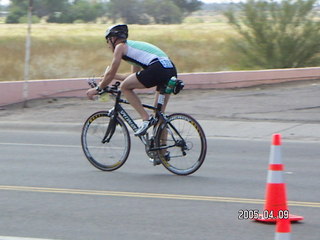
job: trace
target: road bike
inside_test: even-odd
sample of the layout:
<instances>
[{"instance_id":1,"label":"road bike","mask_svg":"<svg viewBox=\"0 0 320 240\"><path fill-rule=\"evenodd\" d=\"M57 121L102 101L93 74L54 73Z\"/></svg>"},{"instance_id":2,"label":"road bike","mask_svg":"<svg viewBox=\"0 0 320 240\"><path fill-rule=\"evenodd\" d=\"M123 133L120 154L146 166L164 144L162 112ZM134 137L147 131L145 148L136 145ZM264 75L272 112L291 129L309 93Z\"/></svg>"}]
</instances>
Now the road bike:
<instances>
[{"instance_id":1,"label":"road bike","mask_svg":"<svg viewBox=\"0 0 320 240\"><path fill-rule=\"evenodd\" d=\"M207 148L207 141L203 130L199 123L190 115L182 113L175 113L168 115L164 114L161 109L164 103L165 93L164 88L161 88L156 107L143 103L143 107L154 111L155 124L149 128L145 135L138 136L145 147L145 151L149 158L153 160L154 166L158 163L162 164L166 169L175 174L180 175L188 175L193 173L199 169L205 160ZM126 161L129 155L131 147L131 141L128 126L135 132L139 129L138 125L130 116L127 111L123 108L122 104L129 104L129 102L121 98L121 92L119 88L120 83L116 82L115 84L104 89L98 93L99 95L106 94L110 94L114 99L114 107L107 111L99 111L92 114L84 123L81 136L82 149L87 159L95 167L104 171L113 171L120 168ZM97 86L93 80L89 82L91 87Z\"/></svg>"}]
</instances>

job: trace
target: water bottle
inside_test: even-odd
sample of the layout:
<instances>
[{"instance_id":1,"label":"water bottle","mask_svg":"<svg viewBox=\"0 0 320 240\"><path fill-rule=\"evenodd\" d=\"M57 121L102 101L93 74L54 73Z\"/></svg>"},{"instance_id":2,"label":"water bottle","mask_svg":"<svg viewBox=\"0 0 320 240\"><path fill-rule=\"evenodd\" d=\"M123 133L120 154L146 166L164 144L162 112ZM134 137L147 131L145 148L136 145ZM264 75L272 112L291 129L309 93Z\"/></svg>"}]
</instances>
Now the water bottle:
<instances>
[{"instance_id":1,"label":"water bottle","mask_svg":"<svg viewBox=\"0 0 320 240\"><path fill-rule=\"evenodd\" d=\"M166 95L167 94L169 94L173 93L173 90L176 85L176 82L177 78L175 77L173 77L168 81L167 86L165 90Z\"/></svg>"}]
</instances>

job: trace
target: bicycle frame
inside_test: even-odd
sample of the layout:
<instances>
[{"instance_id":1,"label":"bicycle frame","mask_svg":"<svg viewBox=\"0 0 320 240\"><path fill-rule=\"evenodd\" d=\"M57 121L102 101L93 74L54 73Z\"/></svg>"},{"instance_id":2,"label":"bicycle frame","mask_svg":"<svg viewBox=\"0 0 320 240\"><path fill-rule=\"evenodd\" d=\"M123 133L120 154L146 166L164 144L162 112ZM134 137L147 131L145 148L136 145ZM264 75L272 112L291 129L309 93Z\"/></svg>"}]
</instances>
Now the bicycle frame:
<instances>
[{"instance_id":1,"label":"bicycle frame","mask_svg":"<svg viewBox=\"0 0 320 240\"><path fill-rule=\"evenodd\" d=\"M114 108L110 111L110 114L112 114L111 119L102 142L103 143L109 142L115 130L116 124L116 120L119 114L121 115L121 116L125 121L130 126L133 131L135 131L139 128L135 121L134 121L126 111L121 105L121 103L127 104L131 104L129 102L123 99L121 99L121 91L117 91L116 96ZM166 121L166 119L164 115L161 111L164 102L165 96L161 91L158 97L157 107L151 106L152 105L143 104L141 105L145 108L150 109L155 111L155 116L158 122L162 121ZM142 141L144 145L149 147L149 137L147 133L146 136L139 136L140 140ZM163 148L152 149L152 151L154 151L162 149ZM156 129L154 129L154 134L156 131Z\"/></svg>"},{"instance_id":2,"label":"bicycle frame","mask_svg":"<svg viewBox=\"0 0 320 240\"><path fill-rule=\"evenodd\" d=\"M179 137L182 140L175 140L175 145L168 146L150 147L152 142L153 141L157 131L157 127L161 125L158 123L167 123L167 118L161 110L165 100L165 96L164 89L160 89L157 101L157 106L155 107L150 105L142 104L143 107L154 111L157 122L153 130L153 134L150 139L148 133L142 136L139 136L140 139L145 146L147 151L155 151L167 149L171 147L178 146L182 148L183 155L185 154L184 150L185 142L183 138L177 129L169 122L168 124ZM121 105L121 103L130 104L129 102L121 98L121 91L117 89L120 84L118 81L117 83L113 85L116 88L106 88L109 90L104 90L98 94L105 92L109 93L115 97L115 102L114 107L109 111L110 117L110 121L107 128L106 132L101 142L103 143L108 143L111 139L115 131L117 120L119 113L124 120L131 127L133 131L137 131L138 126L135 122L125 110ZM89 86L94 87L98 85L93 81L89 81ZM172 137L173 135L172 130L170 130Z\"/></svg>"}]
</instances>

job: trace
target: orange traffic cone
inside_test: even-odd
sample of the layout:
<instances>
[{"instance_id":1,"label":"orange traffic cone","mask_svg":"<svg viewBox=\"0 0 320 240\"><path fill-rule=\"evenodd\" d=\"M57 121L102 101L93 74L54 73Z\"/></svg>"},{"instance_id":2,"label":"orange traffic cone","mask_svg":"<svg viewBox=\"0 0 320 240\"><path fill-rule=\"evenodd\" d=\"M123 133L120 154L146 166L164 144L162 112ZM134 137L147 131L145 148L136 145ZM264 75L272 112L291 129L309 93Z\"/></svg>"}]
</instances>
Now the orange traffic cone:
<instances>
[{"instance_id":1,"label":"orange traffic cone","mask_svg":"<svg viewBox=\"0 0 320 240\"><path fill-rule=\"evenodd\" d=\"M284 167L282 163L281 148L281 134L274 134L271 149L269 161L269 167L267 179L266 192L266 200L263 212L255 220L262 222L276 222L277 218L285 219L289 219L291 221L296 221L303 220L303 217L290 214L287 205L286 190L286 186L283 180L283 173Z\"/></svg>"},{"instance_id":2,"label":"orange traffic cone","mask_svg":"<svg viewBox=\"0 0 320 240\"><path fill-rule=\"evenodd\" d=\"M291 233L290 235L291 229L291 224L289 219L282 218L278 218L276 222L276 227L275 240L291 240Z\"/></svg>"}]
</instances>

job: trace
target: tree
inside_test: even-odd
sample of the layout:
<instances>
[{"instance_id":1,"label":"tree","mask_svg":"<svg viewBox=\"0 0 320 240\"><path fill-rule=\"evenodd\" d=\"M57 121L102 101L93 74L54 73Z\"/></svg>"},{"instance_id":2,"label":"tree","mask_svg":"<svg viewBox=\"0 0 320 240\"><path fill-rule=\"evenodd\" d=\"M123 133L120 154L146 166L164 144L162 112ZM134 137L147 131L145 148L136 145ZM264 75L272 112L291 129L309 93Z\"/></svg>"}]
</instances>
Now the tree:
<instances>
[{"instance_id":1,"label":"tree","mask_svg":"<svg viewBox=\"0 0 320 240\"><path fill-rule=\"evenodd\" d=\"M6 18L6 23L19 23L19 19L24 16L26 16L28 6L28 2L26 1L12 0L11 3L11 5L9 7L9 14Z\"/></svg>"},{"instance_id":2,"label":"tree","mask_svg":"<svg viewBox=\"0 0 320 240\"><path fill-rule=\"evenodd\" d=\"M124 22L129 24L140 23L140 17L142 13L143 6L141 5L141 1L137 0L110 0L107 6L108 10L108 15L115 23L118 19L122 19Z\"/></svg>"},{"instance_id":3,"label":"tree","mask_svg":"<svg viewBox=\"0 0 320 240\"><path fill-rule=\"evenodd\" d=\"M106 10L104 6L106 5L102 0L98 1L78 0L71 1L67 0L33 0L33 15L41 18L48 15L48 22L67 23L71 23L77 20L81 20L84 22L94 21L98 17L103 15ZM12 0L10 7L10 13L6 20L6 23L19 23L21 18L26 17L28 1L26 0Z\"/></svg>"},{"instance_id":4,"label":"tree","mask_svg":"<svg viewBox=\"0 0 320 240\"><path fill-rule=\"evenodd\" d=\"M104 14L104 10L102 5L99 3L95 2L91 3L86 0L76 0L70 7L70 11L69 15L73 17L71 19L73 23L76 20L81 20L84 22L88 22L93 21L98 17Z\"/></svg>"},{"instance_id":5,"label":"tree","mask_svg":"<svg viewBox=\"0 0 320 240\"><path fill-rule=\"evenodd\" d=\"M193 12L199 10L200 10L201 7L203 3L201 1L197 0L170 0L177 6L178 6L184 15L184 16L188 16L189 15Z\"/></svg>"},{"instance_id":6,"label":"tree","mask_svg":"<svg viewBox=\"0 0 320 240\"><path fill-rule=\"evenodd\" d=\"M106 15L114 22L120 20L128 24L144 24L152 22L166 24L181 23L184 17L200 8L202 2L198 0L113 0L33 0L33 15L37 16L41 18L46 16L48 22L71 23L77 20L80 20L84 22L94 21L98 17ZM10 13L6 21L8 23L18 23L22 17L26 16L27 8L27 0L12 0L11 2Z\"/></svg>"},{"instance_id":7,"label":"tree","mask_svg":"<svg viewBox=\"0 0 320 240\"><path fill-rule=\"evenodd\" d=\"M48 0L33 0L33 15L37 16L40 18L44 16L48 16L55 13L56 12L61 12L68 8L68 0L54 0L56 1ZM6 19L6 23L19 23L19 19L26 16L27 14L28 2L27 0L20 1L22 0L11 0L11 3L9 9L10 13Z\"/></svg>"},{"instance_id":8,"label":"tree","mask_svg":"<svg viewBox=\"0 0 320 240\"><path fill-rule=\"evenodd\" d=\"M148 23L153 20L156 23L168 24L169 23L181 23L182 15L180 9L170 0L164 0L160 1L156 0L111 0L108 4L108 15L115 23L119 18L126 23L131 24L144 24Z\"/></svg>"},{"instance_id":9,"label":"tree","mask_svg":"<svg viewBox=\"0 0 320 240\"><path fill-rule=\"evenodd\" d=\"M61 12L66 10L69 6L68 0L54 0L56 1L48 0L33 0L34 2L34 14L41 18L41 17L48 16L55 13L56 12Z\"/></svg>"},{"instance_id":10,"label":"tree","mask_svg":"<svg viewBox=\"0 0 320 240\"><path fill-rule=\"evenodd\" d=\"M245 59L247 65L265 68L290 68L310 66L314 66L319 61L320 45L320 22L315 19L314 7L317 0L285 0L281 1L263 0L248 0L246 3L242 3L240 14L237 14L234 10L230 10L224 14L228 19L230 24L235 28L242 38L242 40L238 39L233 42L239 50L244 53Z\"/></svg>"},{"instance_id":11,"label":"tree","mask_svg":"<svg viewBox=\"0 0 320 240\"><path fill-rule=\"evenodd\" d=\"M168 0L161 1L153 0L144 0L143 4L145 13L148 15L153 18L154 22L158 24L166 24L181 23L182 21L182 13L179 7L175 5L172 1Z\"/></svg>"}]
</instances>

